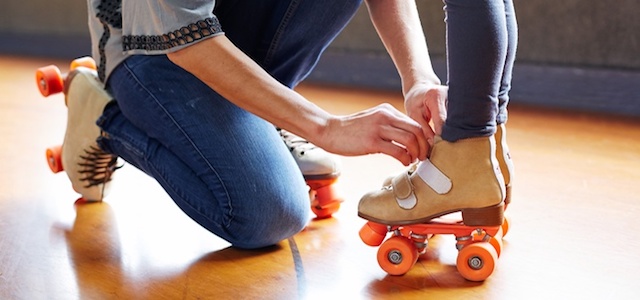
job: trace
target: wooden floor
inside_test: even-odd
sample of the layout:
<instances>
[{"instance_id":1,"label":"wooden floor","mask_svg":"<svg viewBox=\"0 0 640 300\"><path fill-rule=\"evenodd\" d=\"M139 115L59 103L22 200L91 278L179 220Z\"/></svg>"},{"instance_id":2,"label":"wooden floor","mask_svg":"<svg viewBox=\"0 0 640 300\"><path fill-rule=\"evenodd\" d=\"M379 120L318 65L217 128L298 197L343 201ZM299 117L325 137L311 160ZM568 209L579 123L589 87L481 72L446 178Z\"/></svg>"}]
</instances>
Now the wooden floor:
<instances>
[{"instance_id":1,"label":"wooden floor","mask_svg":"<svg viewBox=\"0 0 640 300\"><path fill-rule=\"evenodd\" d=\"M580 114L572 114L520 107L514 102L509 123L509 141L516 166L513 202L507 211L512 225L495 273L482 284L465 281L455 269L456 250L452 238L434 237L427 256L404 276L388 276L376 263L376 249L360 242L358 231L365 222L356 215L357 202L363 193L379 187L384 178L403 169L395 160L379 155L343 158L344 172L337 186L347 200L334 218L311 221L306 230L272 248L256 251L238 250L202 229L183 214L152 179L129 165L120 170L111 195L103 204L73 205L77 197L63 174L51 174L44 160L44 148L61 143L64 132L66 112L61 95L47 99L40 96L34 84L34 69L53 62L67 68L65 61L0 56L0 285L0 299L329 299L550 299L637 299L640 276L640 122ZM347 114L385 101L401 107L399 94L305 85L298 90L313 101L335 113Z\"/></svg>"}]
</instances>

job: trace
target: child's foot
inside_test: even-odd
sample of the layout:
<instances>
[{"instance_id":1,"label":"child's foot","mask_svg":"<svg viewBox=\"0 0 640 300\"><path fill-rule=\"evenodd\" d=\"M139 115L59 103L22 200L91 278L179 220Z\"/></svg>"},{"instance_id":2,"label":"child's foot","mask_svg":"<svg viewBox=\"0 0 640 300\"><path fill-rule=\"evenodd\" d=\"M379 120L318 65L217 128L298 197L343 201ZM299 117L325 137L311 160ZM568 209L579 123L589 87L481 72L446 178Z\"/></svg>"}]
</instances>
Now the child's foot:
<instances>
[{"instance_id":1,"label":"child's foot","mask_svg":"<svg viewBox=\"0 0 640 300\"><path fill-rule=\"evenodd\" d=\"M104 108L112 99L108 93L104 90L102 84L98 81L96 72L83 67L79 67L71 72L65 81L65 99L68 110L68 118L67 127L62 148L62 164L72 184L74 190L80 194L86 201L100 201L106 196L113 173L117 168L117 157L104 152L98 145L96 140L101 134L100 128L96 125L96 121L103 112Z\"/></svg>"},{"instance_id":2,"label":"child's foot","mask_svg":"<svg viewBox=\"0 0 640 300\"><path fill-rule=\"evenodd\" d=\"M472 226L497 226L503 223L503 200L505 196L505 186L496 157L496 144L493 137L480 137L460 140L454 143L437 138L432 149L430 159L420 163L413 173L404 172L391 180L391 184L379 190L366 194L360 201L358 211L359 216L373 222L391 225L402 225L426 222L449 213L462 211L464 224Z\"/></svg>"},{"instance_id":3,"label":"child's foot","mask_svg":"<svg viewBox=\"0 0 640 300\"><path fill-rule=\"evenodd\" d=\"M340 174L340 162L337 156L327 152L304 139L292 133L280 128L277 128L284 142L291 152L303 175L306 180L323 180L337 178Z\"/></svg>"}]
</instances>

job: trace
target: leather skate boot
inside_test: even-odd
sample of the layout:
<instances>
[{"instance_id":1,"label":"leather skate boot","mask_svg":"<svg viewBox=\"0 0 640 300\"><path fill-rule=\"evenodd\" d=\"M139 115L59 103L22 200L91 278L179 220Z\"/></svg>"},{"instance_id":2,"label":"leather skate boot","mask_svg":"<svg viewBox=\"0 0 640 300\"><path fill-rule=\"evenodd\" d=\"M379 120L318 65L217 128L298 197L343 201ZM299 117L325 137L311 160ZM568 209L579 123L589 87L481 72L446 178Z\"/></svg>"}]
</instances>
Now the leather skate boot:
<instances>
[{"instance_id":1,"label":"leather skate boot","mask_svg":"<svg viewBox=\"0 0 640 300\"><path fill-rule=\"evenodd\" d=\"M291 152L306 181L332 179L337 178L340 174L340 162L337 156L327 152L304 139L284 129L279 128L277 129L286 145Z\"/></svg>"},{"instance_id":2,"label":"leather skate boot","mask_svg":"<svg viewBox=\"0 0 640 300\"><path fill-rule=\"evenodd\" d=\"M497 226L503 224L503 200L505 196L505 184L496 157L496 144L494 138L491 136L465 139L451 143L437 136L431 151L430 159L420 163L413 173L404 172L392 179L391 184L379 190L364 195L360 201L358 211L359 217L378 223L390 225L406 225L426 222L449 213L462 212L463 223L470 226Z\"/></svg>"},{"instance_id":3,"label":"leather skate boot","mask_svg":"<svg viewBox=\"0 0 640 300\"><path fill-rule=\"evenodd\" d=\"M66 104L68 108L68 121L62 149L61 162L72 184L73 189L80 194L86 201L101 201L106 196L113 173L117 168L117 157L101 150L96 141L101 134L100 128L96 125L96 121L102 113L105 107L113 98L104 90L102 85L97 78L97 73L89 68L79 67L71 72L65 81L64 91Z\"/></svg>"},{"instance_id":4,"label":"leather skate boot","mask_svg":"<svg viewBox=\"0 0 640 300\"><path fill-rule=\"evenodd\" d=\"M499 124L495 135L496 145L496 157L498 161L505 183L506 189L505 205L508 205L511 201L511 193L512 185L511 185L514 169L509 149L507 144L506 129L505 124Z\"/></svg>"}]
</instances>

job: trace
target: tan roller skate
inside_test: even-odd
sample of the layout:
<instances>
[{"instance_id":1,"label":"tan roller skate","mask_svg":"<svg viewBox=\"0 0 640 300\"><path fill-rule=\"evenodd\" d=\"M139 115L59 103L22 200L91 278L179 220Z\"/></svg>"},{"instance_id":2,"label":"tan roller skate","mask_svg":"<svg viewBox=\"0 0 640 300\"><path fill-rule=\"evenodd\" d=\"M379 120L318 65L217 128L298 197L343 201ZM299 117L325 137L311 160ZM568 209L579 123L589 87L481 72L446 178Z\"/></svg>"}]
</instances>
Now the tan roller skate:
<instances>
[{"instance_id":1,"label":"tan roller skate","mask_svg":"<svg viewBox=\"0 0 640 300\"><path fill-rule=\"evenodd\" d=\"M371 246L379 246L377 259L381 268L391 275L402 275L409 271L417 261L420 254L425 253L429 242L429 238L435 235L450 234L456 237L458 250L457 269L464 278L473 281L483 281L492 274L502 249L502 238L506 233L503 211L504 209L505 185L496 156L496 143L494 137L483 137L460 140L453 143L442 140L438 137L435 142L429 159L412 166L409 170L391 179L390 183L380 190L369 193L362 197L358 210L359 216L369 220L361 229L359 234L363 242ZM392 236L384 241L388 234ZM460 216L453 214L462 212Z\"/></svg>"},{"instance_id":2,"label":"tan roller skate","mask_svg":"<svg viewBox=\"0 0 640 300\"><path fill-rule=\"evenodd\" d=\"M65 94L65 103L68 108L67 126L63 144L58 146L47 149L47 159L50 169L55 173L65 170L71 182L73 189L80 194L85 201L102 201L107 194L113 173L117 168L117 157L101 150L96 141L101 134L100 128L96 125L96 121L102 113L105 107L113 98L104 90L95 70L95 62L90 58L83 58L72 61L70 72L64 77L56 66L49 66L38 69L36 73L36 80L41 93L44 97L61 92Z\"/></svg>"},{"instance_id":3,"label":"tan roller skate","mask_svg":"<svg viewBox=\"0 0 640 300\"><path fill-rule=\"evenodd\" d=\"M340 174L340 162L337 156L331 154L300 137L284 129L277 128L285 144L291 152L303 175L306 182L310 189L311 208L314 213L319 219L331 217L334 213L338 211L343 200L336 191L334 183L336 182Z\"/></svg>"}]
</instances>

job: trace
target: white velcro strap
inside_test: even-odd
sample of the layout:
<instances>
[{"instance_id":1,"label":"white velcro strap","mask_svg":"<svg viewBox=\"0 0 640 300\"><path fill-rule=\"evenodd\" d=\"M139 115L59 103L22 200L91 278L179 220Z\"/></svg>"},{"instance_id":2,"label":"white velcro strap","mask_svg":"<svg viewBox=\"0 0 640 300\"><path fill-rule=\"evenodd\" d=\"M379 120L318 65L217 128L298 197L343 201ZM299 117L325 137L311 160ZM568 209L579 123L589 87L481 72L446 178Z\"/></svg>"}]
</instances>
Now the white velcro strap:
<instances>
[{"instance_id":1,"label":"white velcro strap","mask_svg":"<svg viewBox=\"0 0 640 300\"><path fill-rule=\"evenodd\" d=\"M416 171L415 171L420 178L438 194L445 194L449 192L452 188L452 184L451 180L434 165L428 159L421 162L418 167Z\"/></svg>"},{"instance_id":2,"label":"white velcro strap","mask_svg":"<svg viewBox=\"0 0 640 300\"><path fill-rule=\"evenodd\" d=\"M413 190L414 188L412 184L408 173L405 172L392 179L392 187L394 195L399 206L405 209L412 209L417 203L417 198L416 198Z\"/></svg>"}]
</instances>

